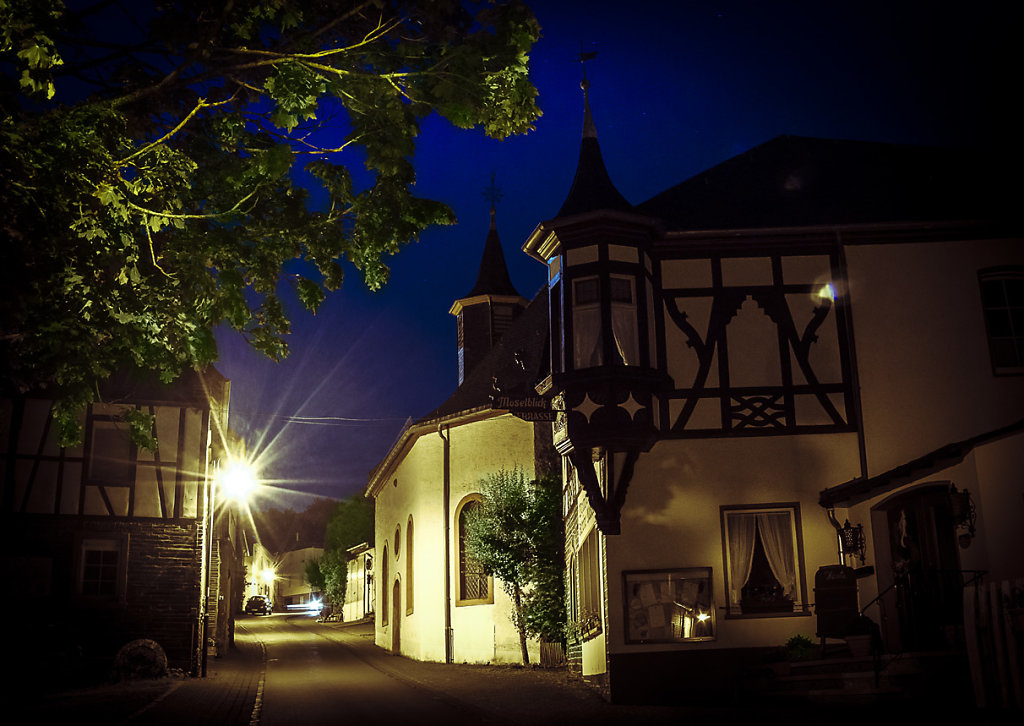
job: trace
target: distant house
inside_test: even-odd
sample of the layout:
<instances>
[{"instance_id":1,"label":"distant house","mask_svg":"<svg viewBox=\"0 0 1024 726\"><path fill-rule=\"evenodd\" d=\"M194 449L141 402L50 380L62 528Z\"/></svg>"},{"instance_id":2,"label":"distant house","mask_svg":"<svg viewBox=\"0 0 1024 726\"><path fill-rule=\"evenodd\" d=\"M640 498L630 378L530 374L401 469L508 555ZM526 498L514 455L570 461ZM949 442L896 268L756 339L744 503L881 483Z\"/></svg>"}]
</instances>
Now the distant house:
<instances>
[{"instance_id":1,"label":"distant house","mask_svg":"<svg viewBox=\"0 0 1024 726\"><path fill-rule=\"evenodd\" d=\"M346 622L354 622L373 616L374 610L375 594L373 574L373 547L366 543L347 549L348 563L345 600L342 615L342 619Z\"/></svg>"},{"instance_id":2,"label":"distant house","mask_svg":"<svg viewBox=\"0 0 1024 726\"><path fill-rule=\"evenodd\" d=\"M312 588L306 577L306 566L308 562L322 558L324 551L321 547L304 547L280 553L277 561L275 582L278 600L274 603L275 609L306 610L310 604L320 602L323 593Z\"/></svg>"},{"instance_id":3,"label":"distant house","mask_svg":"<svg viewBox=\"0 0 1024 726\"><path fill-rule=\"evenodd\" d=\"M492 208L490 227L485 242L477 281L470 293L455 301L450 311L457 319L458 387L441 406L407 427L371 476L365 493L375 504L375 639L381 647L420 660L444 662L521 663L518 635L510 620L511 601L501 584L485 573L463 548L466 517L479 505L481 479L500 470L520 469L530 478L558 466L550 441L550 423L530 420L530 406L536 407L535 383L546 375L546 293L528 303L515 289L509 278ZM539 644L530 641L531 660L538 658Z\"/></svg>"},{"instance_id":4,"label":"distant house","mask_svg":"<svg viewBox=\"0 0 1024 726\"><path fill-rule=\"evenodd\" d=\"M127 374L101 384L102 402L89 405L84 417L84 446L73 448L58 447L51 416L51 400L30 395L11 397L0 402L4 433L0 456L4 562L10 581L19 584L4 600L22 626L12 628L12 651L27 659L43 658L54 668L80 668L82 673L106 674L118 649L132 639L150 638L162 645L172 667L199 674L204 667L206 632L212 639L220 608L219 578L209 578L212 569L230 581L230 567L220 568L220 543L210 537L212 475L216 469L228 408L229 382L212 368L189 373L170 386ZM150 452L131 442L122 415L131 408L153 414L158 447ZM217 525L225 542L230 525L222 516Z\"/></svg>"},{"instance_id":5,"label":"distant house","mask_svg":"<svg viewBox=\"0 0 1024 726\"><path fill-rule=\"evenodd\" d=\"M550 377L537 387L557 411L553 444L564 461L565 535L573 633L568 649L573 668L606 688L613 701L654 701L729 693L746 669L763 662L793 635L841 639L860 609L879 626L887 652L951 650L973 666L980 702L1001 690L986 675L1001 672L1003 692L1020 692L1020 675L1005 667L1011 609L1024 591L1021 471L1024 463L1024 246L1019 218L1008 221L1007 190L969 154L896 145L779 136L635 206L617 191L604 165L588 105L576 179L556 217L538 224L522 248L549 269ZM832 575L853 587L844 622L829 621L825 590Z\"/></svg>"},{"instance_id":6,"label":"distant house","mask_svg":"<svg viewBox=\"0 0 1024 726\"><path fill-rule=\"evenodd\" d=\"M268 597L272 603L278 601L276 580L277 576L277 565L276 558L270 551L266 549L253 532L249 532L246 542L246 553L244 557L245 577L245 586L242 599L242 605L249 597L260 595Z\"/></svg>"}]
</instances>

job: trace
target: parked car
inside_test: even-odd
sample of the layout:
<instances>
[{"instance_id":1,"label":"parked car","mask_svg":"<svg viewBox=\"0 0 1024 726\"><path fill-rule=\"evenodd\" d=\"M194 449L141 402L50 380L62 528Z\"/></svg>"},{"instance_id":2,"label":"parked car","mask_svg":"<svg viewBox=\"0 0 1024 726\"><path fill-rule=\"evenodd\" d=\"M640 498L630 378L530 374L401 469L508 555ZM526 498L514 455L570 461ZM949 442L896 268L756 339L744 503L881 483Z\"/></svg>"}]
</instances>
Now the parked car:
<instances>
[{"instance_id":1,"label":"parked car","mask_svg":"<svg viewBox=\"0 0 1024 726\"><path fill-rule=\"evenodd\" d=\"M264 614L268 615L272 613L272 605L268 598L264 596L258 595L249 597L244 609L245 613L252 615Z\"/></svg>"}]
</instances>

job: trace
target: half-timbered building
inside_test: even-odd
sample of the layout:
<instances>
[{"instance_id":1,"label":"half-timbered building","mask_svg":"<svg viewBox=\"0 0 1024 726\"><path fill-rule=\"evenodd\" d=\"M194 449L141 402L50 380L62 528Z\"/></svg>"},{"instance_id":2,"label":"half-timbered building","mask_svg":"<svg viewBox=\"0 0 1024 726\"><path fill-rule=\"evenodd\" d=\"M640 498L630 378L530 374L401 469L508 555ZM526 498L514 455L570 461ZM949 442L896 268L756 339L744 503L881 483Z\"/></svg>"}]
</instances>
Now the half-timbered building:
<instances>
[{"instance_id":1,"label":"half-timbered building","mask_svg":"<svg viewBox=\"0 0 1024 726\"><path fill-rule=\"evenodd\" d=\"M156 641L166 654L170 667L198 674L204 669L206 638L229 637L230 623L218 616L220 585L240 598L243 579L230 551L221 562L220 545L210 536L212 475L227 419L229 382L213 369L185 374L175 384L165 385L128 375L110 379L100 386L101 401L88 406L83 419L84 441L80 447L60 447L51 414L52 400L24 395L2 400L3 437L0 452L4 560L10 584L4 610L13 616L8 623L18 623L14 653L48 669L51 678L63 669L105 677L118 650L129 641L144 638ZM133 408L153 416L156 448L145 449L130 438L124 414ZM228 524L221 520L217 540L231 541Z\"/></svg>"},{"instance_id":2,"label":"half-timbered building","mask_svg":"<svg viewBox=\"0 0 1024 726\"><path fill-rule=\"evenodd\" d=\"M536 389L554 401L554 445L563 459L567 566L571 587L569 652L574 666L618 701L655 701L731 692L745 669L764 660L794 635L842 637L815 609L820 573L849 574L860 594L851 607L879 625L886 650L967 649L974 626L964 619L964 603L977 595L980 582L998 582L995 601L1024 577L1021 472L1024 467L1024 250L1019 223L1005 224L994 178L971 154L898 145L790 137L775 138L634 206L616 189L603 162L588 103L576 178L556 217L538 224L522 249L547 266L551 375Z\"/></svg>"}]
</instances>

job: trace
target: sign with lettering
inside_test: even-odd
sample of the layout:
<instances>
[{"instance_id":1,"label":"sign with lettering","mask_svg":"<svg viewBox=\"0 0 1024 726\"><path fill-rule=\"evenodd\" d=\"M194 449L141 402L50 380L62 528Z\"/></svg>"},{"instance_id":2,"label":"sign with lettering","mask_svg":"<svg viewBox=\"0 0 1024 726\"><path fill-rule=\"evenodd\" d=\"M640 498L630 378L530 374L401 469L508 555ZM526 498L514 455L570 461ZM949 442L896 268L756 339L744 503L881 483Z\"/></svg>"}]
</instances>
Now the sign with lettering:
<instances>
[{"instance_id":1,"label":"sign with lettering","mask_svg":"<svg viewBox=\"0 0 1024 726\"><path fill-rule=\"evenodd\" d=\"M492 405L494 409L506 410L525 421L538 422L555 422L556 411L551 408L551 402L547 399L540 396L520 396L498 395L492 399Z\"/></svg>"}]
</instances>

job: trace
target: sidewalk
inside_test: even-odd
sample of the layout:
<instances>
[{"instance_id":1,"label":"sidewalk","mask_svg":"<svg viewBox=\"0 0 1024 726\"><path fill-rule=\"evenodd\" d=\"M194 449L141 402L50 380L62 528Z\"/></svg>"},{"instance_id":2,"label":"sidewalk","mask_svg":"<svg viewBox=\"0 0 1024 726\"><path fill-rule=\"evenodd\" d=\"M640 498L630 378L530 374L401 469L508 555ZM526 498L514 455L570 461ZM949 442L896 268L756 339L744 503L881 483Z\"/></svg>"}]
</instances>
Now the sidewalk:
<instances>
[{"instance_id":1,"label":"sidewalk","mask_svg":"<svg viewBox=\"0 0 1024 726\"><path fill-rule=\"evenodd\" d=\"M226 726L248 726L252 718L263 671L263 659L260 645L239 639L236 646L220 657L208 659L207 678L170 677L156 680L117 684L44 696L39 702L14 707L16 714L40 723L76 723L143 726L222 724Z\"/></svg>"}]
</instances>

